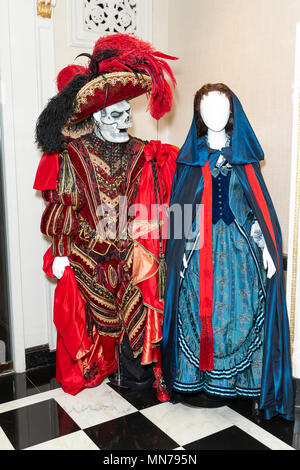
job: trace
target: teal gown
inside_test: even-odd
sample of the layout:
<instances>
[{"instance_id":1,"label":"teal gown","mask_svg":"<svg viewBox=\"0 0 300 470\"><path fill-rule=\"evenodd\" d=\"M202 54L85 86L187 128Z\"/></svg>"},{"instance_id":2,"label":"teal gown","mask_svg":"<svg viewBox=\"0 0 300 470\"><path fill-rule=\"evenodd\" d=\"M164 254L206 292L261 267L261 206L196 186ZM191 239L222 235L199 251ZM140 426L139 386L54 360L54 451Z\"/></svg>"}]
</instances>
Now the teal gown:
<instances>
[{"instance_id":1,"label":"teal gown","mask_svg":"<svg viewBox=\"0 0 300 470\"><path fill-rule=\"evenodd\" d=\"M250 235L251 227L256 219L248 203L233 167L225 165L220 168L215 168L212 173L213 197L213 297L213 352L214 369L210 371L199 371L200 337L201 327L199 315L199 229L197 225L200 218L199 213L194 220L188 243L185 246L185 264L181 276L177 315L178 327L177 350L178 365L173 389L179 392L192 393L203 391L215 395L234 398L238 396L253 397L260 397L263 356L263 346L266 275L262 260L262 252Z\"/></svg>"}]
</instances>

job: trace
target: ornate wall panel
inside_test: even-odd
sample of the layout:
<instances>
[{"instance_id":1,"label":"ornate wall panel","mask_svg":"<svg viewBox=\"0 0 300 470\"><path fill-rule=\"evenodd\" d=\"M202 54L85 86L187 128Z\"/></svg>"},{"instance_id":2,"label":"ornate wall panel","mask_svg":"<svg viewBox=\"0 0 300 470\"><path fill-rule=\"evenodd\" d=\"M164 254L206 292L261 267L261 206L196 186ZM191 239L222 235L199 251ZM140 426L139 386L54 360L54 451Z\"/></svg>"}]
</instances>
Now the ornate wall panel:
<instances>
[{"instance_id":1,"label":"ornate wall panel","mask_svg":"<svg viewBox=\"0 0 300 470\"><path fill-rule=\"evenodd\" d=\"M69 32L69 42L70 46L79 47L91 47L99 37L106 34L123 33L133 34L143 39L151 42L152 38L152 0L68 0Z\"/></svg>"}]
</instances>

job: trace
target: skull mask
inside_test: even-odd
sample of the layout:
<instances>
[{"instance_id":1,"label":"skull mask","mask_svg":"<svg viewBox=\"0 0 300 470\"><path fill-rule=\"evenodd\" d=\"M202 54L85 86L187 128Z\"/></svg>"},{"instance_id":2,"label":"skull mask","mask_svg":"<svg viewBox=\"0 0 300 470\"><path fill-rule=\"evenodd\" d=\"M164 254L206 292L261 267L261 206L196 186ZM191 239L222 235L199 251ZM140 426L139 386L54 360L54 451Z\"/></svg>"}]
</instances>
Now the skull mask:
<instances>
[{"instance_id":1,"label":"skull mask","mask_svg":"<svg viewBox=\"0 0 300 470\"><path fill-rule=\"evenodd\" d=\"M126 142L129 140L128 129L132 126L131 117L131 107L129 101L124 100L115 104L108 106L93 114L95 122L95 130L96 134L104 140L111 142L118 143Z\"/></svg>"}]
</instances>

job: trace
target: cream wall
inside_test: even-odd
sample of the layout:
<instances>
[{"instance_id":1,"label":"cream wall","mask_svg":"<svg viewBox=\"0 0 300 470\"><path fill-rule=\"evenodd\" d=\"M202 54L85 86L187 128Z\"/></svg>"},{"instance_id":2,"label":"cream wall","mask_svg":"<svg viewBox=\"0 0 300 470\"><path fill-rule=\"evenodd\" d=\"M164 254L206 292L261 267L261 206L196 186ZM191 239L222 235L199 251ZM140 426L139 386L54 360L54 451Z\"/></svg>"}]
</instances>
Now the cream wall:
<instances>
[{"instance_id":1,"label":"cream wall","mask_svg":"<svg viewBox=\"0 0 300 470\"><path fill-rule=\"evenodd\" d=\"M293 111L292 107L296 27L296 22L300 20L300 2L295 0L160 0L164 7L168 6L168 41L169 53L180 57L174 68L178 84L173 111L168 119L170 143L181 146L185 140L192 118L194 92L207 82L223 82L229 86L239 98L265 152L265 162L263 166L263 173L277 211L283 234L283 248L287 253L288 233L288 220L292 127Z\"/></svg>"}]
</instances>

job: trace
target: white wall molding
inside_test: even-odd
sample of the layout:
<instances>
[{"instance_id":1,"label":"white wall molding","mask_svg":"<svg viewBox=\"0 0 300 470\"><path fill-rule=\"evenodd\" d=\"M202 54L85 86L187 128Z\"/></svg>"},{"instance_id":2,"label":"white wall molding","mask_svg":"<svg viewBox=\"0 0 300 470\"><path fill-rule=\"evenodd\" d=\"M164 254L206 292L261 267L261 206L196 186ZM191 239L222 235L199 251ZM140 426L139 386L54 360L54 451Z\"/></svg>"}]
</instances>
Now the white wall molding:
<instances>
[{"instance_id":1,"label":"white wall molding","mask_svg":"<svg viewBox=\"0 0 300 470\"><path fill-rule=\"evenodd\" d=\"M12 344L12 356L15 370L20 371L25 370L25 347L24 324L24 317L22 295L21 256L19 240L20 240L20 229L18 217L19 210L18 201L18 188L16 174L16 155L13 108L14 104L12 81L11 46L10 29L10 19L9 4L4 0L0 0L0 45L1 49L0 60L1 96L1 105L3 132L3 169L6 217L7 222L6 227L8 251L9 292L11 313L10 324Z\"/></svg>"},{"instance_id":2,"label":"white wall molding","mask_svg":"<svg viewBox=\"0 0 300 470\"><path fill-rule=\"evenodd\" d=\"M35 16L36 51L37 77L38 93L38 109L40 113L50 98L56 94L55 71L54 36L53 14L50 19L46 19L39 16ZM45 277L44 280L45 297L47 317L48 339L49 349L52 350L56 348L56 340L57 336L55 326L53 322L53 312L54 292L56 284ZM41 215L45 207L44 202L41 197ZM49 246L49 242L45 241L44 243L45 251ZM50 2L54 8L55 6L55 2ZM43 276L42 271L39 275Z\"/></svg>"},{"instance_id":3,"label":"white wall molding","mask_svg":"<svg viewBox=\"0 0 300 470\"><path fill-rule=\"evenodd\" d=\"M73 47L79 47L92 48L95 42L100 36L117 32L134 34L146 41L152 42L152 0L108 0L104 1L94 0L68 0L68 25L69 45ZM115 15L119 16L116 21Z\"/></svg>"},{"instance_id":4,"label":"white wall molding","mask_svg":"<svg viewBox=\"0 0 300 470\"><path fill-rule=\"evenodd\" d=\"M49 245L40 233L40 219L45 206L39 194L33 190L33 183L40 156L34 140L35 124L38 116L49 98L55 94L55 78L52 19L38 17L36 11L36 0L29 2L19 2L19 0L0 0L1 84L3 101L2 106L4 141L4 160L5 196L7 223L9 285L10 289L12 341L14 367L17 372L23 372L25 368L25 349L48 343L51 349L55 348L56 334L53 324L53 287L42 271L43 255Z\"/></svg>"}]
</instances>

